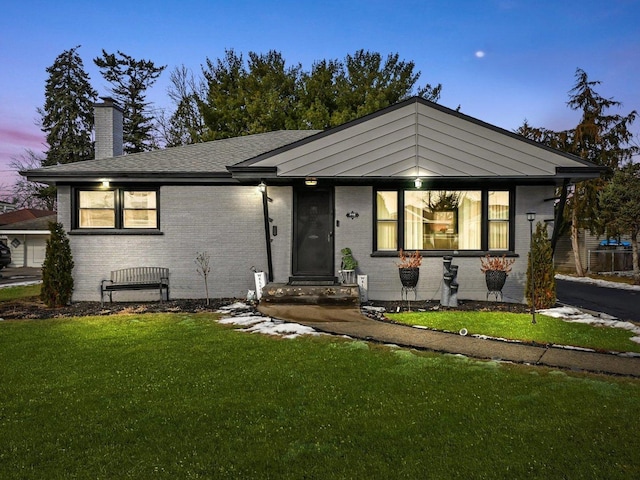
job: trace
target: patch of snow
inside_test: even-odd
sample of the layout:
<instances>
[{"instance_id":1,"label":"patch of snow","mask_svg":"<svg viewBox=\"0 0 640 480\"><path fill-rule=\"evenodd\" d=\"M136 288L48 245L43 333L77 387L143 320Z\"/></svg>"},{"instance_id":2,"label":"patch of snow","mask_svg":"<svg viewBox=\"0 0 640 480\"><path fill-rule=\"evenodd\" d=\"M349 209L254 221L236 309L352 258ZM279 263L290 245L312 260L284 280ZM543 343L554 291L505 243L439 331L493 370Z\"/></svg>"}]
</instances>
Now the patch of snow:
<instances>
[{"instance_id":1,"label":"patch of snow","mask_svg":"<svg viewBox=\"0 0 640 480\"><path fill-rule=\"evenodd\" d=\"M361 310L365 311L366 312L370 312L383 313L386 311L385 307L365 306L361 306Z\"/></svg>"},{"instance_id":2,"label":"patch of snow","mask_svg":"<svg viewBox=\"0 0 640 480\"><path fill-rule=\"evenodd\" d=\"M252 315L250 316L239 316L227 317L221 318L218 322L222 324L229 324L243 326L250 326L264 321L264 318L262 317Z\"/></svg>"},{"instance_id":3,"label":"patch of snow","mask_svg":"<svg viewBox=\"0 0 640 480\"><path fill-rule=\"evenodd\" d=\"M241 302L237 302L233 304L223 307L218 310L219 313L227 314L231 316L221 318L217 321L222 324L235 325L242 327L247 327L240 330L244 332L257 333L280 336L284 338L291 339L296 338L301 335L321 335L323 334L310 327L294 323L288 323L268 317L263 316L259 313L247 312L251 307Z\"/></svg>"},{"instance_id":4,"label":"patch of snow","mask_svg":"<svg viewBox=\"0 0 640 480\"><path fill-rule=\"evenodd\" d=\"M640 291L640 285L633 285L621 282L615 282L597 279L586 277L578 277L560 274L556 274L555 277L557 279L575 282L593 284L601 287Z\"/></svg>"},{"instance_id":5,"label":"patch of snow","mask_svg":"<svg viewBox=\"0 0 640 480\"><path fill-rule=\"evenodd\" d=\"M218 313L228 313L236 311L246 311L250 309L250 308L246 303L240 302L236 302L234 303L229 305L223 306L219 308Z\"/></svg>"},{"instance_id":6,"label":"patch of snow","mask_svg":"<svg viewBox=\"0 0 640 480\"><path fill-rule=\"evenodd\" d=\"M41 284L43 280L36 280L32 281L29 281L19 282L7 284L0 285L0 289L5 288L34 285Z\"/></svg>"},{"instance_id":7,"label":"patch of snow","mask_svg":"<svg viewBox=\"0 0 640 480\"><path fill-rule=\"evenodd\" d=\"M242 330L247 332L281 336L284 338L291 339L296 338L301 335L321 335L321 333L310 327L294 323L281 323L272 321L272 319L268 319L268 320L258 323L249 328Z\"/></svg>"}]
</instances>

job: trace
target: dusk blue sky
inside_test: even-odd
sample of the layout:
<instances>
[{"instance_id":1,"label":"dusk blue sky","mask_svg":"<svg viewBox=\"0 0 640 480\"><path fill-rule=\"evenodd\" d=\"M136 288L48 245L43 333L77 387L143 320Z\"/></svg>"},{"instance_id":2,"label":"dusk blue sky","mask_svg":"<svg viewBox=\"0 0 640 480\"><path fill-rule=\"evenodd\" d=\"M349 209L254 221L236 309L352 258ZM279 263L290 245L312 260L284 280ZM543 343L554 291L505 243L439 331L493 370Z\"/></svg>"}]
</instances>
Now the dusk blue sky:
<instances>
[{"instance_id":1,"label":"dusk blue sky","mask_svg":"<svg viewBox=\"0 0 640 480\"><path fill-rule=\"evenodd\" d=\"M598 92L623 103L622 114L640 108L640 0L595 0L377 1L264 1L254 0L214 1L112 0L108 2L78 1L10 1L4 1L0 18L0 195L4 195L16 177L7 164L26 150L45 151L44 136L37 125L37 109L43 105L46 70L60 53L77 45L93 86L103 97L110 92L92 61L104 49L112 54L119 50L138 59L148 59L168 68L147 95L157 108L171 109L166 95L170 70L183 64L197 73L208 58L215 60L231 47L246 57L249 51L264 53L272 49L281 52L289 65L301 64L306 71L320 59L341 59L359 49L399 54L401 59L414 62L421 73L419 85L443 83L441 104L492 124L513 131L526 119L531 125L560 130L574 126L579 116L565 105L578 67L586 71L591 79L602 81ZM631 130L640 134L640 121Z\"/></svg>"}]
</instances>

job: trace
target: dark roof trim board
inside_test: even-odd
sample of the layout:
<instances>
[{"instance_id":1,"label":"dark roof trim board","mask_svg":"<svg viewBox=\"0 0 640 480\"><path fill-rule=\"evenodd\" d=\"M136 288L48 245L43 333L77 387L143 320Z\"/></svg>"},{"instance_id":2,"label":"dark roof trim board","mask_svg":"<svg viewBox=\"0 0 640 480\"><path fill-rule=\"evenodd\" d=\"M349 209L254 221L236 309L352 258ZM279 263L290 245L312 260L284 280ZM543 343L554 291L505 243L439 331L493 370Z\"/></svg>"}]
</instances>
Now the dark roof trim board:
<instances>
[{"instance_id":1,"label":"dark roof trim board","mask_svg":"<svg viewBox=\"0 0 640 480\"><path fill-rule=\"evenodd\" d=\"M30 180L48 183L59 183L76 182L80 180L91 181L99 181L103 179L133 179L137 181L160 180L164 178L170 178L174 180L183 179L190 182L194 178L200 178L204 181L230 180L231 175L225 168L317 133L315 130L283 130L218 140L102 159L53 166L20 172Z\"/></svg>"}]
</instances>

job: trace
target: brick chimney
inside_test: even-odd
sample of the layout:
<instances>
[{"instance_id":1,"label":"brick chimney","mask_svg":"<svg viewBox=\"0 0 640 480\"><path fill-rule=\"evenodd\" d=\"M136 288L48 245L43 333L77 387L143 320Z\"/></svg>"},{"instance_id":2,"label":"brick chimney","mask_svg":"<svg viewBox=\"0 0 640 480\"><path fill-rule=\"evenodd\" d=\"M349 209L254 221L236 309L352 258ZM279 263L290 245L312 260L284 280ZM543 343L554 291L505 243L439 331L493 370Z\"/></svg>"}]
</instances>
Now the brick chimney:
<instances>
[{"instance_id":1,"label":"brick chimney","mask_svg":"<svg viewBox=\"0 0 640 480\"><path fill-rule=\"evenodd\" d=\"M110 97L101 97L102 103L98 103L94 104L95 151L95 159L99 159L115 157L123 154L123 109Z\"/></svg>"}]
</instances>

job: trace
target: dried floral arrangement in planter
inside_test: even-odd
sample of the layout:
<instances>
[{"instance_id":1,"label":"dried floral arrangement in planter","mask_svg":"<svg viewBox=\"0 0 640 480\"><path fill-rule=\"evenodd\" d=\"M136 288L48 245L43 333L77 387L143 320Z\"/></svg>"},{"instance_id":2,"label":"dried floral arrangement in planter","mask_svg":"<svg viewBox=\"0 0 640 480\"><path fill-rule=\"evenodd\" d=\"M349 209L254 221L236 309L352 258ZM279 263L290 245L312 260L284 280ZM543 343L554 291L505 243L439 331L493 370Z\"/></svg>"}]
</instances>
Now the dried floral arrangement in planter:
<instances>
[{"instance_id":1,"label":"dried floral arrangement in planter","mask_svg":"<svg viewBox=\"0 0 640 480\"><path fill-rule=\"evenodd\" d=\"M421 266L422 261L422 257L419 251L414 251L412 255L408 255L400 248L399 255L400 263L396 264L400 268L416 268Z\"/></svg>"},{"instance_id":2,"label":"dried floral arrangement in planter","mask_svg":"<svg viewBox=\"0 0 640 480\"><path fill-rule=\"evenodd\" d=\"M481 258L481 270L484 274L488 271L502 271L507 274L511 272L512 266L515 262L516 258L508 258L504 255L500 257L490 256L492 255L488 254Z\"/></svg>"}]
</instances>

